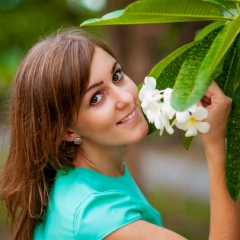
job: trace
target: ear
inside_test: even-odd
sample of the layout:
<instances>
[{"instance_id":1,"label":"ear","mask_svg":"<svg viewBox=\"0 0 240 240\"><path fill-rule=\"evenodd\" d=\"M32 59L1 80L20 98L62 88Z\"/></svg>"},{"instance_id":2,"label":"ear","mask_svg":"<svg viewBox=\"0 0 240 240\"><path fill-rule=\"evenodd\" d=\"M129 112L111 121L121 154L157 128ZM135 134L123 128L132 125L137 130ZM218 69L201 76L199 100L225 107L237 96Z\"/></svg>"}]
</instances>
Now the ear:
<instances>
[{"instance_id":1,"label":"ear","mask_svg":"<svg viewBox=\"0 0 240 240\"><path fill-rule=\"evenodd\" d=\"M76 137L79 137L79 134L77 134L73 131L71 129L67 129L67 131L65 135L64 140L69 142L73 142Z\"/></svg>"}]
</instances>

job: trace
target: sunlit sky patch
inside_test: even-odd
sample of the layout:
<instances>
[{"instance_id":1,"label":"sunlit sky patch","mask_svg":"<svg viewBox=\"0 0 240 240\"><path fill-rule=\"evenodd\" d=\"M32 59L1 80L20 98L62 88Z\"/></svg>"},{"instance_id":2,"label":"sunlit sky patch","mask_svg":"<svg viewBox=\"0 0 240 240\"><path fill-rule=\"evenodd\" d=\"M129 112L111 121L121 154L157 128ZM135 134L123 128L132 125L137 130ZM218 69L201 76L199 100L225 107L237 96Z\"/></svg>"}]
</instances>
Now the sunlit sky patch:
<instances>
[{"instance_id":1,"label":"sunlit sky patch","mask_svg":"<svg viewBox=\"0 0 240 240\"><path fill-rule=\"evenodd\" d=\"M77 8L79 10L83 10L83 8L91 11L95 11L95 12L103 10L105 8L107 1L105 0L66 0L70 7L71 6L73 8Z\"/></svg>"}]
</instances>

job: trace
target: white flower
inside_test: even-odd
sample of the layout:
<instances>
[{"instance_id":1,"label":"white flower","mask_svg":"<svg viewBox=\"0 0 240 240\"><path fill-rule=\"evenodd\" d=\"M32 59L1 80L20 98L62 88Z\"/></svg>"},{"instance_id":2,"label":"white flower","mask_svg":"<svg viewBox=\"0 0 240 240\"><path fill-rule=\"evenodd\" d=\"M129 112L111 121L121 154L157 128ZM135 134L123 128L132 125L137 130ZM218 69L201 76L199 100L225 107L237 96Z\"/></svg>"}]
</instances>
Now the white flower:
<instances>
[{"instance_id":1,"label":"white flower","mask_svg":"<svg viewBox=\"0 0 240 240\"><path fill-rule=\"evenodd\" d=\"M150 77L146 77L144 81L145 84L142 87L139 93L139 98L141 102L141 106L143 110L143 111L147 116L147 112L152 111L156 112L159 107L158 105L162 103L160 101L163 97L164 96L160 94L160 91L156 90L156 81L154 78ZM152 115L151 112L150 115Z\"/></svg>"},{"instance_id":2,"label":"white flower","mask_svg":"<svg viewBox=\"0 0 240 240\"><path fill-rule=\"evenodd\" d=\"M187 132L186 133L185 136L188 137L197 135L198 131L202 133L206 133L210 130L210 126L209 123L205 122L200 122L205 119L206 119L208 115L208 111L204 108L200 106L195 107L195 105L192 110L191 108L192 114L188 113L188 116L186 121L177 121L175 124L178 128L183 130Z\"/></svg>"},{"instance_id":3,"label":"white flower","mask_svg":"<svg viewBox=\"0 0 240 240\"><path fill-rule=\"evenodd\" d=\"M146 77L144 81L144 84L141 89L139 94L139 98L141 102L141 106L150 123L154 123L157 129L163 128L162 127L162 125L160 121L161 118L162 104L160 100L164 97L163 96L160 92L161 91L156 90L156 81L154 78L150 77Z\"/></svg>"},{"instance_id":4,"label":"white flower","mask_svg":"<svg viewBox=\"0 0 240 240\"><path fill-rule=\"evenodd\" d=\"M164 99L163 110L165 113L169 118L170 119L172 119L176 113L176 110L172 108L171 104L170 103L171 96L172 94L172 90L171 88L167 88L166 90L165 88L164 95Z\"/></svg>"},{"instance_id":5,"label":"white flower","mask_svg":"<svg viewBox=\"0 0 240 240\"><path fill-rule=\"evenodd\" d=\"M139 94L139 98L141 102L141 106L149 122L154 124L157 129L161 131L159 133L161 136L165 128L168 133L172 134L174 131L170 124L168 114L165 114L163 107L164 107L164 103L161 100L164 98L165 91L160 91L156 89L156 81L154 78L150 77L146 77L144 81L144 84L141 89Z\"/></svg>"},{"instance_id":6,"label":"white flower","mask_svg":"<svg viewBox=\"0 0 240 240\"><path fill-rule=\"evenodd\" d=\"M163 112L162 114L162 118L161 120L164 127L162 130L161 128L159 133L161 137L162 133L163 135L163 131L165 127L166 130L169 134L173 134L174 133L174 129L172 127L170 123L170 120L168 116Z\"/></svg>"},{"instance_id":7,"label":"white flower","mask_svg":"<svg viewBox=\"0 0 240 240\"><path fill-rule=\"evenodd\" d=\"M156 80L152 77L146 77L143 85L141 89L139 94L139 98L141 102L141 107L149 122L154 124L157 129L160 130L158 134L162 135L165 128L169 134L173 134L174 130L173 128L174 124L180 129L186 131L185 137L193 136L197 135L197 131L204 133L208 132L210 128L209 124L201 121L207 118L208 113L206 109L202 107L199 107L195 104L188 109L184 111L177 111L172 107L170 102L173 89L169 88L160 91L156 89Z\"/></svg>"},{"instance_id":8,"label":"white flower","mask_svg":"<svg viewBox=\"0 0 240 240\"><path fill-rule=\"evenodd\" d=\"M181 122L186 122L189 118L189 111L193 113L194 111L195 113L197 105L196 104L192 106L187 110L183 111L177 111L172 107L170 102L173 90L170 88L166 88L164 92L164 104L163 111L168 115L169 119L172 119L175 115L176 113L176 119L177 121L183 123Z\"/></svg>"}]
</instances>

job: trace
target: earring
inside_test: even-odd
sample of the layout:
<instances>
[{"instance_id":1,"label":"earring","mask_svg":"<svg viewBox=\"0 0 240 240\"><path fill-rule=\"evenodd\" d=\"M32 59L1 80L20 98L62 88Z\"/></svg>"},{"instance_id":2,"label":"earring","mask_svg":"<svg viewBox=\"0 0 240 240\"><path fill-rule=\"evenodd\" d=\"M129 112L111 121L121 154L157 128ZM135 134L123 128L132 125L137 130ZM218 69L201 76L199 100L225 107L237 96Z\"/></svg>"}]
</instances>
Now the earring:
<instances>
[{"instance_id":1,"label":"earring","mask_svg":"<svg viewBox=\"0 0 240 240\"><path fill-rule=\"evenodd\" d=\"M82 140L80 137L76 137L74 140L74 144L79 145L81 144Z\"/></svg>"}]
</instances>

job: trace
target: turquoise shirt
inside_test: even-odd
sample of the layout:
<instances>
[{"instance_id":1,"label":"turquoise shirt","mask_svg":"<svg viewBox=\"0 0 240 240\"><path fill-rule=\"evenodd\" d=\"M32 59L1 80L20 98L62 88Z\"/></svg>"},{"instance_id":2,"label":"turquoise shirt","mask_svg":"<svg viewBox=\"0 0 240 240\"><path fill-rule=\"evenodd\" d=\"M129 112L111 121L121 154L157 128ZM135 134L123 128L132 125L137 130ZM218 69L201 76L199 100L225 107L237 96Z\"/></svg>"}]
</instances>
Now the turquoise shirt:
<instances>
[{"instance_id":1,"label":"turquoise shirt","mask_svg":"<svg viewBox=\"0 0 240 240\"><path fill-rule=\"evenodd\" d=\"M125 169L124 174L119 177L113 177L107 176L87 168L77 168L71 169L67 172L62 170L57 172L56 178L50 192L50 199L46 213L42 218L42 222L37 226L34 232L33 240L60 240L64 239L69 240L75 239L88 240L95 240L102 239L115 230L125 225L137 220L142 219L156 225L162 226L161 217L159 213L150 205L132 178L125 164Z\"/></svg>"}]
</instances>

